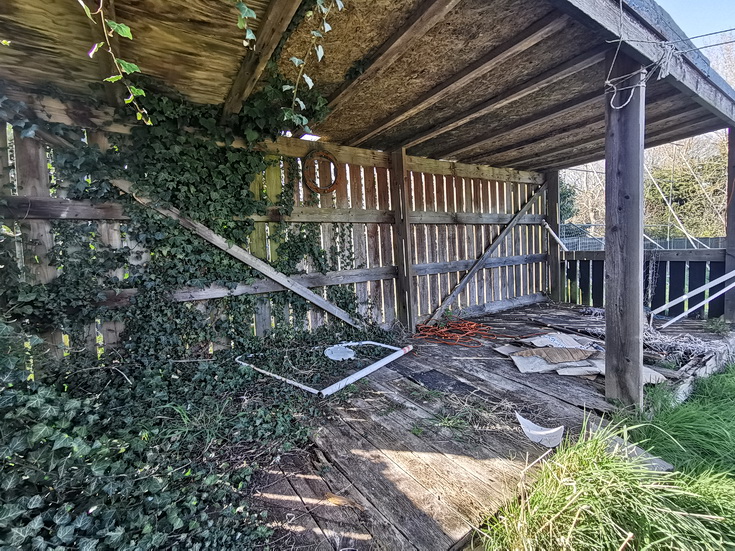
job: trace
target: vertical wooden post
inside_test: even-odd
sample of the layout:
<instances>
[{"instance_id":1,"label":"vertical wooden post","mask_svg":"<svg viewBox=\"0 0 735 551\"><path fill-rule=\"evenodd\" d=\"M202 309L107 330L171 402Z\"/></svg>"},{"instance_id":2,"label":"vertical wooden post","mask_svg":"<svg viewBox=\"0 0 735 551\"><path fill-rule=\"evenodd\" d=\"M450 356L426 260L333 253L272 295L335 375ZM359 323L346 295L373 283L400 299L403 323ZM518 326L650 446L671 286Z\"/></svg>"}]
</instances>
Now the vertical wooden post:
<instances>
[{"instance_id":1,"label":"vertical wooden post","mask_svg":"<svg viewBox=\"0 0 735 551\"><path fill-rule=\"evenodd\" d=\"M726 243L725 274L735 270L735 128L728 128L727 187L726 220ZM735 322L735 292L729 291L724 294L724 316L727 321L731 322Z\"/></svg>"},{"instance_id":2,"label":"vertical wooden post","mask_svg":"<svg viewBox=\"0 0 735 551\"><path fill-rule=\"evenodd\" d=\"M20 131L14 130L15 166L18 191L18 196L45 197L50 197L50 186L48 164L45 146L41 143L30 138L22 138ZM20 224L21 232L24 245L23 250L25 264L33 278L32 283L39 284L47 284L57 277L57 269L49 264L47 255L54 246L54 240L50 223L46 221L25 221ZM54 330L40 336L51 345L50 353L58 358L62 356L63 336L61 331Z\"/></svg>"},{"instance_id":3,"label":"vertical wooden post","mask_svg":"<svg viewBox=\"0 0 735 551\"><path fill-rule=\"evenodd\" d=\"M255 310L255 332L256 336L261 337L266 335L272 330L272 318L271 305L269 299L264 297L260 297L256 299ZM263 260L267 260L267 233L266 229L267 223L261 222L254 223L254 229L250 235L249 244L250 253ZM256 200L262 198L265 180L265 174L260 174L255 177L250 188Z\"/></svg>"},{"instance_id":4,"label":"vertical wooden post","mask_svg":"<svg viewBox=\"0 0 735 551\"><path fill-rule=\"evenodd\" d=\"M606 252L605 273L606 311L606 398L620 401L627 405L641 405L643 396L642 376L643 288L643 179L645 112L645 71L640 64L619 53L614 61L610 78L620 91L606 90Z\"/></svg>"},{"instance_id":5,"label":"vertical wooden post","mask_svg":"<svg viewBox=\"0 0 735 551\"><path fill-rule=\"evenodd\" d=\"M410 183L409 176L406 166L406 154L405 147L391 153L391 184L393 191L393 204L395 211L395 258L398 270L397 287L397 311L399 319L412 334L416 328L417 307L414 284L414 269L412 263L412 247L410 217Z\"/></svg>"},{"instance_id":6,"label":"vertical wooden post","mask_svg":"<svg viewBox=\"0 0 735 551\"><path fill-rule=\"evenodd\" d=\"M554 239L549 236L547 231L546 242L548 245L549 283L549 288L551 299L556 302L564 302L566 298L563 287L564 278L561 270L560 248ZM545 177L547 184L547 222L556 235L560 235L560 202L559 171L547 172Z\"/></svg>"}]
</instances>

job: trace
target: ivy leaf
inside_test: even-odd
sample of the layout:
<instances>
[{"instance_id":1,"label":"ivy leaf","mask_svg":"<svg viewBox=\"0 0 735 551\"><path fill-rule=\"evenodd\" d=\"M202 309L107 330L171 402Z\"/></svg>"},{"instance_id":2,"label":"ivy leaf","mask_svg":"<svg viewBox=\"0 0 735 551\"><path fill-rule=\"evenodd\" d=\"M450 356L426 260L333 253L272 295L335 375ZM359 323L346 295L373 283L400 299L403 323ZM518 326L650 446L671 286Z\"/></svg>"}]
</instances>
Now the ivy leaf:
<instances>
[{"instance_id":1,"label":"ivy leaf","mask_svg":"<svg viewBox=\"0 0 735 551\"><path fill-rule=\"evenodd\" d=\"M128 87L131 93L134 97L143 96L147 95L143 92L145 91L132 85Z\"/></svg>"},{"instance_id":2,"label":"ivy leaf","mask_svg":"<svg viewBox=\"0 0 735 551\"><path fill-rule=\"evenodd\" d=\"M312 30L311 32L312 36L319 37L317 38L322 38L323 36L321 32L317 30Z\"/></svg>"},{"instance_id":3,"label":"ivy leaf","mask_svg":"<svg viewBox=\"0 0 735 551\"><path fill-rule=\"evenodd\" d=\"M81 5L84 10L86 15L92 22L96 23L93 17L89 8L85 3L84 0L78 0L79 4Z\"/></svg>"},{"instance_id":4,"label":"ivy leaf","mask_svg":"<svg viewBox=\"0 0 735 551\"><path fill-rule=\"evenodd\" d=\"M117 82L123 78L123 76L118 74L119 75L113 75L104 79L104 81L113 83L116 82Z\"/></svg>"},{"instance_id":5,"label":"ivy leaf","mask_svg":"<svg viewBox=\"0 0 735 551\"><path fill-rule=\"evenodd\" d=\"M83 538L77 541L78 551L95 551L97 548L98 543L99 545L99 540L96 540L88 538Z\"/></svg>"},{"instance_id":6,"label":"ivy leaf","mask_svg":"<svg viewBox=\"0 0 735 551\"><path fill-rule=\"evenodd\" d=\"M10 40L4 39L2 40L0 40L0 44L2 44L4 46L10 46L11 42Z\"/></svg>"},{"instance_id":7,"label":"ivy leaf","mask_svg":"<svg viewBox=\"0 0 735 551\"><path fill-rule=\"evenodd\" d=\"M312 88L313 88L314 85L313 81L308 75L304 74L302 76L304 81L305 81L310 90Z\"/></svg>"},{"instance_id":8,"label":"ivy leaf","mask_svg":"<svg viewBox=\"0 0 735 551\"><path fill-rule=\"evenodd\" d=\"M50 427L42 423L40 423L33 426L29 438L30 443L34 443L46 438L50 437L53 433L53 429Z\"/></svg>"},{"instance_id":9,"label":"ivy leaf","mask_svg":"<svg viewBox=\"0 0 735 551\"><path fill-rule=\"evenodd\" d=\"M140 68L137 64L126 61L122 59L116 58L117 63L119 64L122 71L128 74L134 73L136 72L140 72Z\"/></svg>"},{"instance_id":10,"label":"ivy leaf","mask_svg":"<svg viewBox=\"0 0 735 551\"><path fill-rule=\"evenodd\" d=\"M304 64L304 61L294 56L295 57L291 57L290 60L296 67L298 67Z\"/></svg>"},{"instance_id":11,"label":"ivy leaf","mask_svg":"<svg viewBox=\"0 0 735 551\"><path fill-rule=\"evenodd\" d=\"M4 528L8 526L14 519L23 514L24 510L16 504L10 503L12 504L7 504L0 507L0 527Z\"/></svg>"},{"instance_id":12,"label":"ivy leaf","mask_svg":"<svg viewBox=\"0 0 735 551\"><path fill-rule=\"evenodd\" d=\"M324 50L322 45L316 45L315 48L318 61L321 61L324 56Z\"/></svg>"},{"instance_id":13,"label":"ivy leaf","mask_svg":"<svg viewBox=\"0 0 735 551\"><path fill-rule=\"evenodd\" d=\"M127 25L110 20L106 20L107 24L112 31L125 38L132 40L133 38L131 30Z\"/></svg>"},{"instance_id":14,"label":"ivy leaf","mask_svg":"<svg viewBox=\"0 0 735 551\"><path fill-rule=\"evenodd\" d=\"M105 42L98 42L93 45L91 49L87 52L88 57L93 58L93 57L102 46L104 46Z\"/></svg>"},{"instance_id":15,"label":"ivy leaf","mask_svg":"<svg viewBox=\"0 0 735 551\"><path fill-rule=\"evenodd\" d=\"M0 488L6 491L10 490L16 487L21 480L18 474L13 472L3 477L0 483Z\"/></svg>"},{"instance_id":16,"label":"ivy leaf","mask_svg":"<svg viewBox=\"0 0 735 551\"><path fill-rule=\"evenodd\" d=\"M251 9L243 2L237 2L235 5L239 11L242 18L257 19L256 13Z\"/></svg>"},{"instance_id":17,"label":"ivy leaf","mask_svg":"<svg viewBox=\"0 0 735 551\"><path fill-rule=\"evenodd\" d=\"M343 10L344 9L344 5L342 1L340 0L335 0L335 2L337 6L339 11Z\"/></svg>"},{"instance_id":18,"label":"ivy leaf","mask_svg":"<svg viewBox=\"0 0 735 551\"><path fill-rule=\"evenodd\" d=\"M323 29L325 33L326 33L332 30L332 28L330 24L325 20L323 22Z\"/></svg>"},{"instance_id":19,"label":"ivy leaf","mask_svg":"<svg viewBox=\"0 0 735 551\"><path fill-rule=\"evenodd\" d=\"M249 28L247 29L246 30L246 40L251 41L252 41L256 40L256 36L253 31Z\"/></svg>"},{"instance_id":20,"label":"ivy leaf","mask_svg":"<svg viewBox=\"0 0 735 551\"><path fill-rule=\"evenodd\" d=\"M27 505L28 510L29 509L33 509L42 507L44 505L44 501L43 498L39 495L35 495L30 497L30 499Z\"/></svg>"},{"instance_id":21,"label":"ivy leaf","mask_svg":"<svg viewBox=\"0 0 735 551\"><path fill-rule=\"evenodd\" d=\"M70 543L74 540L74 536L75 528L73 525L67 525L63 526L60 526L56 532L56 538L57 536L61 542L65 543Z\"/></svg>"},{"instance_id":22,"label":"ivy leaf","mask_svg":"<svg viewBox=\"0 0 735 551\"><path fill-rule=\"evenodd\" d=\"M294 98L295 104L296 102L299 106L301 110L305 110L306 106L304 102L299 98L297 97L298 98Z\"/></svg>"}]
</instances>

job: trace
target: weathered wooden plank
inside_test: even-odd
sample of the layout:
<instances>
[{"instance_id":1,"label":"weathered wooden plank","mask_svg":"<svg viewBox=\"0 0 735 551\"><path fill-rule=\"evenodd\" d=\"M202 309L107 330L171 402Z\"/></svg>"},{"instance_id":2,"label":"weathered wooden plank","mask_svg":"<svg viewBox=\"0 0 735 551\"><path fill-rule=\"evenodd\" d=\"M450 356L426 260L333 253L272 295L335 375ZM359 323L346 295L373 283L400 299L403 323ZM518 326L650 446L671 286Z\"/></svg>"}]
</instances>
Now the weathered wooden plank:
<instances>
[{"instance_id":1,"label":"weathered wooden plank","mask_svg":"<svg viewBox=\"0 0 735 551\"><path fill-rule=\"evenodd\" d=\"M445 176L446 194L446 203L447 211L452 212L457 212L457 182L462 180L457 176ZM458 260L457 249L457 227L454 223L447 226L446 248L447 246L447 259L452 262ZM461 279L460 274L456 272L452 272L448 275L449 281L449 288L454 289ZM460 300L461 304L460 294L464 289L460 289L455 298Z\"/></svg>"},{"instance_id":2,"label":"weathered wooden plank","mask_svg":"<svg viewBox=\"0 0 735 551\"><path fill-rule=\"evenodd\" d=\"M607 398L621 401L626 405L641 406L643 397L642 369L643 363L642 335L643 329L643 163L645 116L645 72L639 64L622 54L610 58L611 76L619 87L630 87L624 100L619 93L606 92L606 229L605 236L606 258L606 354L605 358L606 370L605 382Z\"/></svg>"},{"instance_id":3,"label":"weathered wooden plank","mask_svg":"<svg viewBox=\"0 0 735 551\"><path fill-rule=\"evenodd\" d=\"M381 266L380 255L380 250L379 229L378 225L373 223L365 225L366 245L367 249L366 258L368 268L375 268ZM363 167L364 190L365 204L366 209L374 210L378 208L378 204L377 189L375 171L374 167ZM370 282L367 287L373 318L379 323L383 322L382 299L382 281Z\"/></svg>"},{"instance_id":4,"label":"weathered wooden plank","mask_svg":"<svg viewBox=\"0 0 735 551\"><path fill-rule=\"evenodd\" d=\"M546 190L547 184L545 183L539 187L525 204L516 214L514 218L495 239L460 282L443 302L441 306L437 309L431 317L431 321L435 321L441 317L444 312L452 303L467 282L467 278L473 276L482 266L486 259L490 257L495 251L503 240L511 233L516 224L518 219L526 213L531 207L534 200Z\"/></svg>"},{"instance_id":5,"label":"weathered wooden plank","mask_svg":"<svg viewBox=\"0 0 735 551\"><path fill-rule=\"evenodd\" d=\"M597 307L603 307L604 303L604 261L591 261L591 292L592 306Z\"/></svg>"},{"instance_id":6,"label":"weathered wooden plank","mask_svg":"<svg viewBox=\"0 0 735 551\"><path fill-rule=\"evenodd\" d=\"M338 163L353 164L364 166L369 166L390 168L390 154L383 152L345 146L323 142L314 142L293 138L289 138L281 136L275 141L266 141L258 145L258 148L269 153L293 157L303 158L310 152L314 150L323 150L332 154ZM233 147L250 147L248 143L239 140L235 140Z\"/></svg>"},{"instance_id":7,"label":"weathered wooden plank","mask_svg":"<svg viewBox=\"0 0 735 551\"><path fill-rule=\"evenodd\" d=\"M502 299L501 282L501 270L496 268L487 271L487 276L489 276L489 285L486 290L487 301L493 301ZM491 213L497 213L500 209L498 202L498 183L494 180L484 181L484 189L483 196L486 197L486 212ZM486 250L500 231L499 226L485 226L485 233L482 250Z\"/></svg>"},{"instance_id":8,"label":"weathered wooden plank","mask_svg":"<svg viewBox=\"0 0 735 551\"><path fill-rule=\"evenodd\" d=\"M425 193L425 203L427 211L434 213L436 212L436 188L435 175L428 173L424 173ZM430 263L436 263L438 258L438 245L437 226L434 224L428 224L426 228L427 232L427 261ZM432 312L440 303L441 299L439 291L439 276L436 274L428 274L429 300L428 312Z\"/></svg>"},{"instance_id":9,"label":"weathered wooden plank","mask_svg":"<svg viewBox=\"0 0 735 551\"><path fill-rule=\"evenodd\" d=\"M709 301L707 308L707 318L709 319L718 318L724 315L725 297L723 294ZM724 275L725 275L725 263L721 262L710 262L709 281L713 281ZM708 296L712 296L733 282L729 281L715 286L709 291Z\"/></svg>"},{"instance_id":10,"label":"weathered wooden plank","mask_svg":"<svg viewBox=\"0 0 735 551\"><path fill-rule=\"evenodd\" d=\"M442 100L458 92L479 77L564 28L568 22L568 18L557 13L552 13L535 22L489 52L476 61L465 67L412 102L408 105L397 110L380 122L351 140L350 145L359 145L423 111Z\"/></svg>"},{"instance_id":11,"label":"weathered wooden plank","mask_svg":"<svg viewBox=\"0 0 735 551\"><path fill-rule=\"evenodd\" d=\"M301 3L301 0L274 0L269 2L265 16L259 26L256 39L251 50L247 51L238 70L224 103L221 122L225 123L231 115L240 111L243 100L251 94L262 74L267 64Z\"/></svg>"},{"instance_id":12,"label":"weathered wooden plank","mask_svg":"<svg viewBox=\"0 0 735 551\"><path fill-rule=\"evenodd\" d=\"M522 171L505 168L500 169L484 165L463 163L412 156L407 156L407 166L409 170L420 172L427 172L438 175L488 179L530 184L540 184L543 180L542 173Z\"/></svg>"},{"instance_id":13,"label":"weathered wooden plank","mask_svg":"<svg viewBox=\"0 0 735 551\"><path fill-rule=\"evenodd\" d=\"M381 266L385 267L388 266L395 268L397 273L396 264L394 260L394 237L393 226L386 224L379 225L380 237L380 245ZM395 322L396 316L396 309L395 300L396 296L395 285L395 280L392 279L382 282L382 300L384 316L383 323L390 327ZM377 180L378 204L380 209L387 209L391 207L391 187L388 180L388 172L385 168L377 167L376 172Z\"/></svg>"},{"instance_id":14,"label":"weathered wooden plank","mask_svg":"<svg viewBox=\"0 0 735 551\"><path fill-rule=\"evenodd\" d=\"M349 171L350 193L352 210L362 210L365 208L364 187L364 181L362 171L362 167L355 165L349 165ZM367 258L366 229L365 224L355 223L352 229L352 239L355 267L358 268L363 268L367 267ZM355 287L358 311L361 315L366 316L368 311L368 302L369 298L368 287L366 283L357 283Z\"/></svg>"},{"instance_id":15,"label":"weathered wooden plank","mask_svg":"<svg viewBox=\"0 0 735 551\"><path fill-rule=\"evenodd\" d=\"M670 289L669 296L674 299L683 295L686 293L686 262L683 261L669 262L670 284ZM668 309L668 316L676 316L684 311L684 303L682 303L675 305Z\"/></svg>"},{"instance_id":16,"label":"weathered wooden plank","mask_svg":"<svg viewBox=\"0 0 735 551\"><path fill-rule=\"evenodd\" d=\"M426 211L417 211L412 214L412 223L421 224L476 224L503 225L509 223L514 214L504 213L485 213L463 212L447 212L443 213ZM544 217L538 214L527 214L517 223L521 225L540 225Z\"/></svg>"},{"instance_id":17,"label":"weathered wooden plank","mask_svg":"<svg viewBox=\"0 0 735 551\"><path fill-rule=\"evenodd\" d=\"M646 260L653 259L663 261L694 261L698 262L719 261L724 261L725 257L725 249L671 249L669 250L651 250L645 251L645 256ZM605 260L605 251L568 251L561 254L562 259L567 261L578 260Z\"/></svg>"},{"instance_id":18,"label":"weathered wooden plank","mask_svg":"<svg viewBox=\"0 0 735 551\"><path fill-rule=\"evenodd\" d=\"M429 130L411 138L410 142L406 143L405 147L409 148L434 138L490 113L537 92L545 87L556 83L603 61L608 45L603 45L581 54L550 69L528 80L507 89L497 95L474 106L470 109L446 121L434 126ZM517 130L511 127L508 131L504 129L500 132L509 134ZM488 135L484 135L480 140L489 140Z\"/></svg>"},{"instance_id":19,"label":"weathered wooden plank","mask_svg":"<svg viewBox=\"0 0 735 551\"><path fill-rule=\"evenodd\" d=\"M416 9L401 27L393 33L390 38L379 47L362 73L355 78L344 83L330 99L328 106L332 111L349 102L364 83L374 78L409 50L417 40L423 36L436 25L458 4L460 0L424 0Z\"/></svg>"},{"instance_id":20,"label":"weathered wooden plank","mask_svg":"<svg viewBox=\"0 0 735 551\"><path fill-rule=\"evenodd\" d=\"M256 336L262 337L266 335L271 331L273 324L271 307L270 302L267 297L260 297L256 300L255 307L254 328ZM249 237L249 247L250 253L259 259L263 260L267 260L267 224L263 222L258 222L254 224L254 228ZM263 195L265 186L265 174L258 174L251 183L250 190L256 200L263 199Z\"/></svg>"},{"instance_id":21,"label":"weathered wooden plank","mask_svg":"<svg viewBox=\"0 0 735 551\"><path fill-rule=\"evenodd\" d=\"M581 296L581 304L587 306L591 306L591 261L579 261L579 288Z\"/></svg>"},{"instance_id":22,"label":"weathered wooden plank","mask_svg":"<svg viewBox=\"0 0 735 551\"><path fill-rule=\"evenodd\" d=\"M396 283L397 312L399 319L412 334L415 330L417 305L415 294L414 275L411 261L413 257L411 233L411 204L410 193L411 187L410 176L406 162L405 148L392 153L391 179L392 193L392 204L396 213L396 221L394 225L394 256L398 270L398 276Z\"/></svg>"},{"instance_id":23,"label":"weathered wooden plank","mask_svg":"<svg viewBox=\"0 0 735 551\"><path fill-rule=\"evenodd\" d=\"M124 215L122 205L118 203L100 203L94 204L89 201L77 201L60 198L52 197L1 196L0 201L0 216L10 219L19 220L53 220L57 219L78 220L126 220L129 218Z\"/></svg>"},{"instance_id":24,"label":"weathered wooden plank","mask_svg":"<svg viewBox=\"0 0 735 551\"><path fill-rule=\"evenodd\" d=\"M399 526L408 539L419 549L445 549L464 536L469 528L462 518L433 495L383 453L345 423L336 419L322 426L313 437L316 444L345 472L349 472L351 480L359 491L369 497L374 506L382 512L394 525Z\"/></svg>"},{"instance_id":25,"label":"weathered wooden plank","mask_svg":"<svg viewBox=\"0 0 735 551\"><path fill-rule=\"evenodd\" d=\"M414 257L413 261L414 265L427 263L427 251L426 224L413 224L413 212L417 210L425 210L424 177L422 173L412 172L412 197L413 201L412 210L412 231L414 242L413 253L414 251ZM417 315L421 316L425 314L429 307L429 290L428 277L416 274L414 269L415 279L417 307Z\"/></svg>"},{"instance_id":26,"label":"weathered wooden plank","mask_svg":"<svg viewBox=\"0 0 735 551\"><path fill-rule=\"evenodd\" d=\"M447 211L446 203L447 189L446 177L439 175L435 175L437 211L442 213ZM447 226L441 225L437 225L437 259L440 263L449 261L447 254ZM439 298L437 305L438 307L451 290L448 273L439 275Z\"/></svg>"},{"instance_id":27,"label":"weathered wooden plank","mask_svg":"<svg viewBox=\"0 0 735 551\"><path fill-rule=\"evenodd\" d=\"M236 245L231 245L223 238L202 224L182 216L177 209L157 206L149 200L136 196L137 200L164 215L178 221L181 226L192 231L207 241L266 276L294 292L338 318L355 327L362 327L348 313L319 296L291 278L275 270L266 263ZM111 183L127 193L131 193L133 184L124 180L112 180Z\"/></svg>"},{"instance_id":28,"label":"weathered wooden plank","mask_svg":"<svg viewBox=\"0 0 735 551\"><path fill-rule=\"evenodd\" d=\"M735 127L729 127L728 132L727 180L726 235L725 273L729 273L735 269ZM728 321L735 322L735 293L731 292L724 295L724 318Z\"/></svg>"}]
</instances>

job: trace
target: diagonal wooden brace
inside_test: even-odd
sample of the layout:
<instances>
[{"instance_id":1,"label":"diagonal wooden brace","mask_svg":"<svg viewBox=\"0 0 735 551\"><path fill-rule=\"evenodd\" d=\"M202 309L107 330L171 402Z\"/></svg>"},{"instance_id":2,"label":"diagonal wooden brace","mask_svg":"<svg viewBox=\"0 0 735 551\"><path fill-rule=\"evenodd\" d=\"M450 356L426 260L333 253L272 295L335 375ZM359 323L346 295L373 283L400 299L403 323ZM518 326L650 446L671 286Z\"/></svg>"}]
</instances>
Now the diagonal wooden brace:
<instances>
[{"instance_id":1,"label":"diagonal wooden brace","mask_svg":"<svg viewBox=\"0 0 735 551\"><path fill-rule=\"evenodd\" d=\"M531 197L515 215L479 258L432 315L427 324L435 323L453 303L465 287L478 271L482 269L488 259L496 250L528 211L532 208L533 204L538 197L546 191L548 183L544 183L537 189Z\"/></svg>"},{"instance_id":2,"label":"diagonal wooden brace","mask_svg":"<svg viewBox=\"0 0 735 551\"><path fill-rule=\"evenodd\" d=\"M225 238L217 234L202 224L181 215L179 211L173 207L166 208L155 205L151 200L136 196L136 200L164 215L178 221L181 226L192 231L207 241L286 288L292 291L343 321L357 328L363 328L362 324L352 318L347 312L311 291L306 287L284 274L274 269L267 263L259 259L237 245L230 245ZM117 179L110 182L114 186L127 193L132 194L132 183L126 180Z\"/></svg>"}]
</instances>

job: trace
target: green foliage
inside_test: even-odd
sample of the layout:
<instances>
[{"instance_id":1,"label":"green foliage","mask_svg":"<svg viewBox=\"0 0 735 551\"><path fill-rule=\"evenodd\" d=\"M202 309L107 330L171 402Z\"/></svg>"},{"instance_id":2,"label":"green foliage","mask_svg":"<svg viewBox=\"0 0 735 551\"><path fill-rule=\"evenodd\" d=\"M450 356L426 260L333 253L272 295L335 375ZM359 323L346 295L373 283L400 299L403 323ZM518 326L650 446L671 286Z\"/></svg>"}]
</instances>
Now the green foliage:
<instances>
[{"instance_id":1,"label":"green foliage","mask_svg":"<svg viewBox=\"0 0 735 551\"><path fill-rule=\"evenodd\" d=\"M659 225L663 227L650 229L651 237L666 237L669 224L672 235L679 237L683 236L676 224L666 204L667 199L689 233L698 237L715 237L724 235L725 230L722 217L725 213L727 152L723 150L717 154L706 158L690 161L691 170L685 164L677 163L671 168L655 168L651 173L666 197L666 201L648 176L646 180L645 189L645 210L646 224L652 226ZM697 176L692 174L692 169Z\"/></svg>"},{"instance_id":2,"label":"green foliage","mask_svg":"<svg viewBox=\"0 0 735 551\"><path fill-rule=\"evenodd\" d=\"M560 180L559 184L560 200L559 206L560 214L560 223L564 223L568 220L576 215L578 211L575 201L577 191L575 187L569 184L565 180Z\"/></svg>"},{"instance_id":3,"label":"green foliage","mask_svg":"<svg viewBox=\"0 0 735 551\"><path fill-rule=\"evenodd\" d=\"M535 473L533 484L523 482L521 498L506 505L482 529L486 549L536 551L574 550L617 551L621 549L640 550L730 550L735 542L735 527L732 498L735 488L731 485L723 489L720 484L726 480L720 475L694 476L686 474L651 471L642 458L626 458L622 454L610 453L610 439L621 432L609 428L583 434L577 442L566 441Z\"/></svg>"},{"instance_id":4,"label":"green foliage","mask_svg":"<svg viewBox=\"0 0 735 551\"><path fill-rule=\"evenodd\" d=\"M725 372L703 380L698 383L692 396L683 405L675 405L671 391L661 390L654 395L647 395L647 411L637 418L631 421L638 425L631 435L645 448L681 469L697 473L711 469L728 474L735 484L735 368L731 367Z\"/></svg>"}]
</instances>

